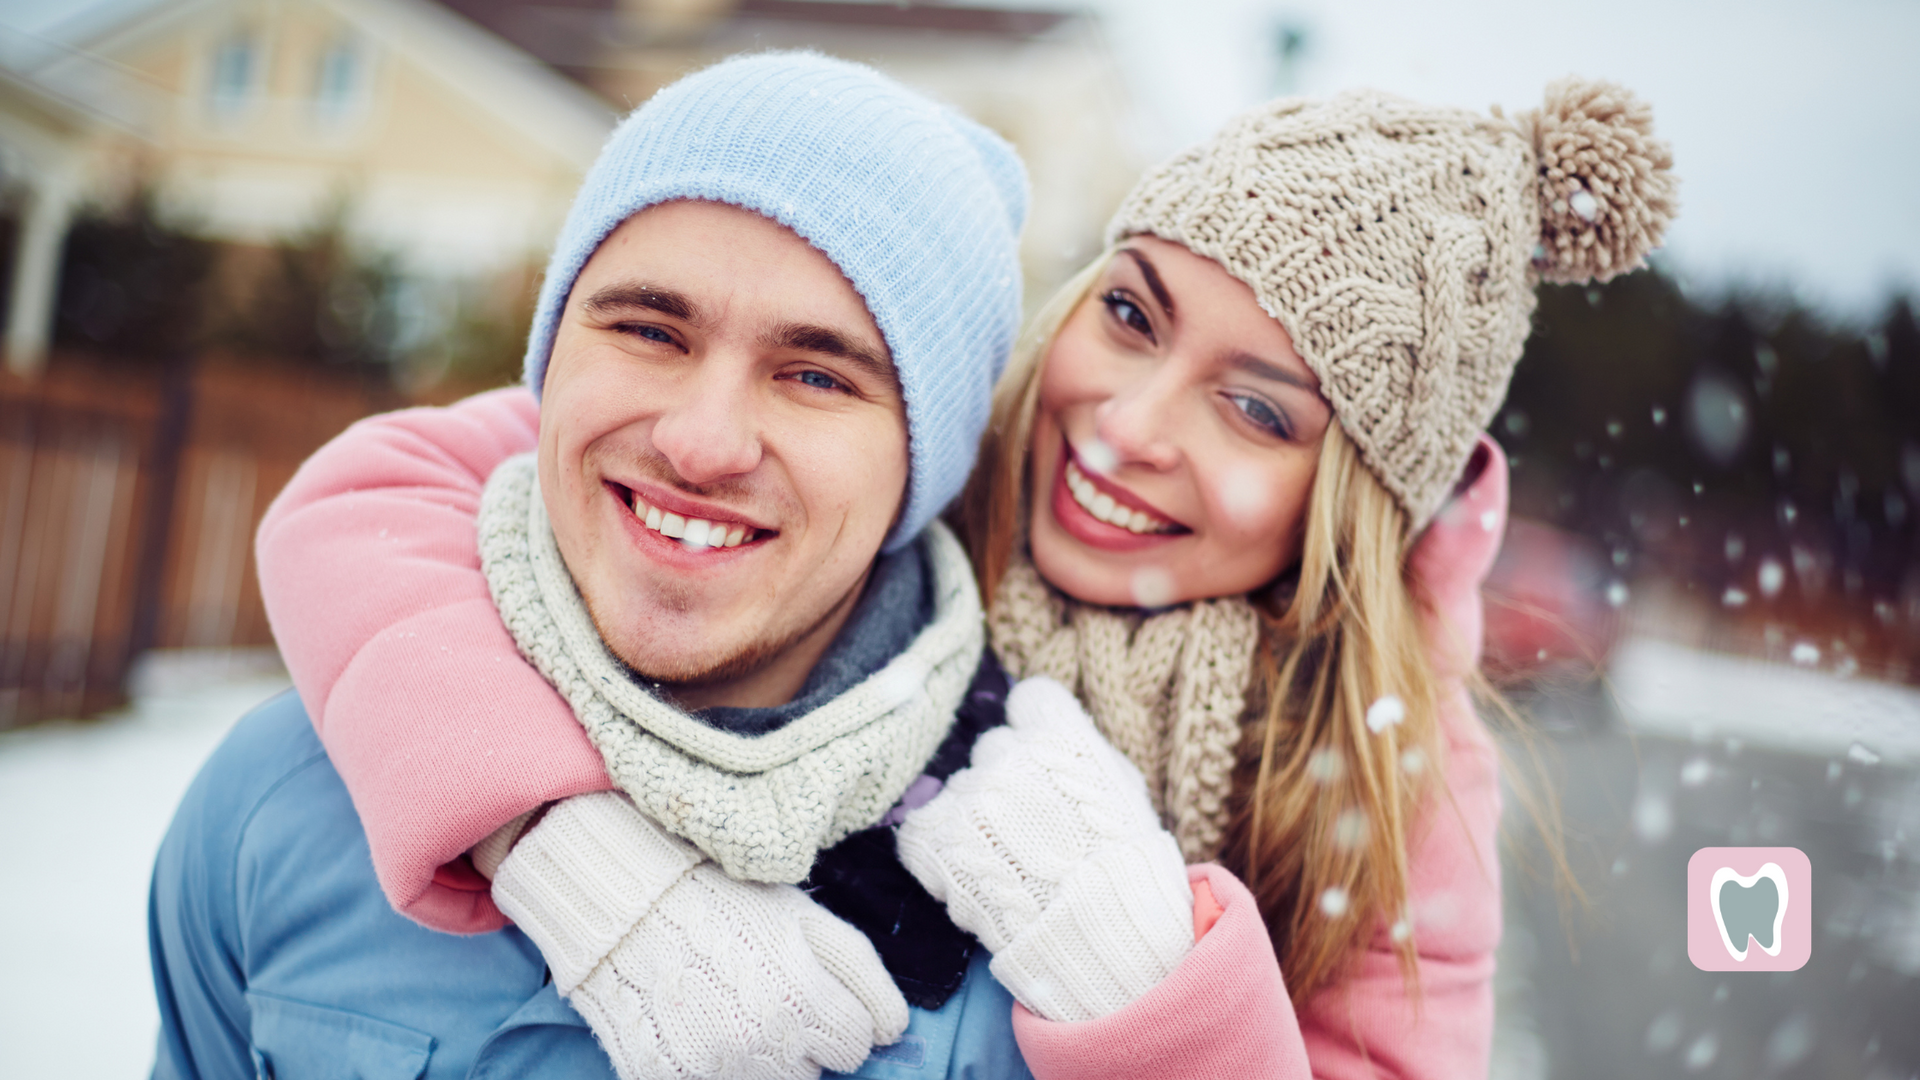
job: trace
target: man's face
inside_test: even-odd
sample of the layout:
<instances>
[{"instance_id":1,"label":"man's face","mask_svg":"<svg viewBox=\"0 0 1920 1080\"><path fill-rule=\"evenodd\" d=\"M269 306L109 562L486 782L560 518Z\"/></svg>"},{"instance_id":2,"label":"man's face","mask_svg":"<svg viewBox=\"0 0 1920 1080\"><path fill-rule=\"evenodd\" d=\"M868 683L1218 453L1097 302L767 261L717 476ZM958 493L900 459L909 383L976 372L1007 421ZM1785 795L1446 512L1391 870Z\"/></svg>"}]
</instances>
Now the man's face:
<instances>
[{"instance_id":1,"label":"man's face","mask_svg":"<svg viewBox=\"0 0 1920 1080\"><path fill-rule=\"evenodd\" d=\"M779 704L790 698L843 623L902 502L908 471L906 410L885 342L859 295L827 256L787 229L753 212L719 203L684 201L656 205L629 218L602 243L576 280L561 317L543 389L539 447L539 476L558 546L608 647L643 677L676 685L687 706Z\"/></svg>"}]
</instances>

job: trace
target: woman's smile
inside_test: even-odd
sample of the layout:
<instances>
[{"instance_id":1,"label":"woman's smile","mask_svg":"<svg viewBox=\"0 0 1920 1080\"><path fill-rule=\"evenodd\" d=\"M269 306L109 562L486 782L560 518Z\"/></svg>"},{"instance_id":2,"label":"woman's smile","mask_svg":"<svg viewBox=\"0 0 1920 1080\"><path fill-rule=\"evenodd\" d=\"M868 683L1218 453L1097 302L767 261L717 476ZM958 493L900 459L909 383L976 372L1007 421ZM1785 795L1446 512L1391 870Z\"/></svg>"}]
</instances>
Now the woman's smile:
<instances>
[{"instance_id":1,"label":"woman's smile","mask_svg":"<svg viewBox=\"0 0 1920 1080\"><path fill-rule=\"evenodd\" d=\"M1079 457L1065 441L1053 488L1053 514L1064 529L1086 544L1112 551L1139 551L1192 532L1138 496L1091 469L1081 465Z\"/></svg>"}]
</instances>

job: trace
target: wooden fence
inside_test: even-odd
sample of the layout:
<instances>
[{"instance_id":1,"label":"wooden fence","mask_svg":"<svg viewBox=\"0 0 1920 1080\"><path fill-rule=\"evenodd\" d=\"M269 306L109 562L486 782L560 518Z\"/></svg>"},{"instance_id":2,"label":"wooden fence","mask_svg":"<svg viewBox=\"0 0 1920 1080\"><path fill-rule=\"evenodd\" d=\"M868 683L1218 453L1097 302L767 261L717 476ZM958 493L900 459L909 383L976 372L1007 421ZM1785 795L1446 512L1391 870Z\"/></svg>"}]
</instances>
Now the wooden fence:
<instances>
[{"instance_id":1,"label":"wooden fence","mask_svg":"<svg viewBox=\"0 0 1920 1080\"><path fill-rule=\"evenodd\" d=\"M57 354L44 373L31 381L0 375L0 730L44 717L84 715L122 703L131 659L145 647L254 647L272 642L259 595L252 557L252 534L267 505L306 456L355 418L400 404L392 395L320 372L214 356L169 366Z\"/></svg>"}]
</instances>

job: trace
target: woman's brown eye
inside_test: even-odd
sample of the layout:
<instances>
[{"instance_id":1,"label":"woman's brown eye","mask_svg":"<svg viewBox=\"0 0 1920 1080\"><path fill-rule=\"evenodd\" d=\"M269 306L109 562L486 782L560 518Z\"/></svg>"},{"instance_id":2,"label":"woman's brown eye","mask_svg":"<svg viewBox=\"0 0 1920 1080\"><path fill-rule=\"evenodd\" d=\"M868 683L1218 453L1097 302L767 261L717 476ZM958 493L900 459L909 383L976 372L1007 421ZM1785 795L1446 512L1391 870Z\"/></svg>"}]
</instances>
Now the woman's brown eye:
<instances>
[{"instance_id":1,"label":"woman's brown eye","mask_svg":"<svg viewBox=\"0 0 1920 1080\"><path fill-rule=\"evenodd\" d=\"M1101 297L1114 317L1130 328L1151 340L1153 337L1151 321L1143 310L1123 293L1114 292Z\"/></svg>"}]
</instances>

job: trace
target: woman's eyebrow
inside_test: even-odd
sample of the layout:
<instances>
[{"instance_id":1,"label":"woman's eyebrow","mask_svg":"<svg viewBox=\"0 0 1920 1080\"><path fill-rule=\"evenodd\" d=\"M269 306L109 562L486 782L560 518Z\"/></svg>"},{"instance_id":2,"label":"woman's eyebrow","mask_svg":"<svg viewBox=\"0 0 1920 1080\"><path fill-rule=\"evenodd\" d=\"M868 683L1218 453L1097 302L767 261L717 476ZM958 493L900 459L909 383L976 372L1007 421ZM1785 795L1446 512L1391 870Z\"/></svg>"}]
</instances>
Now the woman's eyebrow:
<instances>
[{"instance_id":1,"label":"woman's eyebrow","mask_svg":"<svg viewBox=\"0 0 1920 1080\"><path fill-rule=\"evenodd\" d=\"M1139 268L1151 293L1170 318L1173 314L1175 305L1169 293L1152 263L1145 255L1133 248L1122 248L1121 252L1132 258Z\"/></svg>"},{"instance_id":2,"label":"woman's eyebrow","mask_svg":"<svg viewBox=\"0 0 1920 1080\"><path fill-rule=\"evenodd\" d=\"M1307 378L1246 352L1235 352L1228 360L1228 366L1259 377L1276 381L1318 393L1317 386Z\"/></svg>"}]
</instances>

